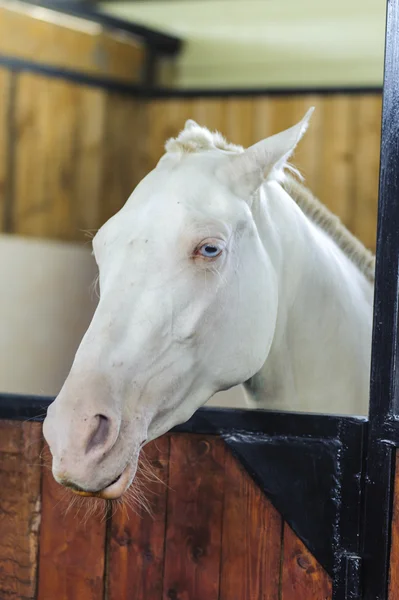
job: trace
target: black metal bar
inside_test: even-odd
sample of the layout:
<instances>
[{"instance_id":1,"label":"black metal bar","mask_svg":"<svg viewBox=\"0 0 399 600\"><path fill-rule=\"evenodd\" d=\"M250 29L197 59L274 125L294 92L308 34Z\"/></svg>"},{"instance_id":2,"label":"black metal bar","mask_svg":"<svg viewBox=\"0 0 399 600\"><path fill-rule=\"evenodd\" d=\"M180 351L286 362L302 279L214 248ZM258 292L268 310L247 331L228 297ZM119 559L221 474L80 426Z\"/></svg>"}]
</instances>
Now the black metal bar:
<instances>
[{"instance_id":1,"label":"black metal bar","mask_svg":"<svg viewBox=\"0 0 399 600\"><path fill-rule=\"evenodd\" d=\"M79 71L57 67L19 58L2 55L0 53L0 65L16 72L20 71L31 72L46 76L50 78L60 79L83 85L104 89L112 92L135 97L142 95L144 89L142 84L130 84L121 82L112 78L93 76Z\"/></svg>"},{"instance_id":2,"label":"black metal bar","mask_svg":"<svg viewBox=\"0 0 399 600\"><path fill-rule=\"evenodd\" d=\"M388 584L394 461L394 447L398 440L394 416L398 406L398 368L399 350L398 346L399 270L399 0L387 0L387 11L381 150L375 294L370 399L370 419L365 496L364 531L364 600L387 600Z\"/></svg>"},{"instance_id":3,"label":"black metal bar","mask_svg":"<svg viewBox=\"0 0 399 600\"><path fill-rule=\"evenodd\" d=\"M354 417L288 412L279 412L259 409L255 410L216 408L206 407L196 411L189 421L174 428L174 432L210 434L231 436L241 432L258 435L260 439L267 436L297 437L313 439L334 440L340 437L342 425L345 421L347 427L367 423L367 419L360 417Z\"/></svg>"},{"instance_id":4,"label":"black metal bar","mask_svg":"<svg viewBox=\"0 0 399 600\"><path fill-rule=\"evenodd\" d=\"M367 87L338 87L334 88L328 87L311 87L291 88L287 87L275 88L267 87L245 88L215 88L211 89L201 88L155 88L150 91L148 95L151 99L196 98L230 97L269 96L306 95L311 94L327 96L343 94L354 95L364 95L381 94L383 87L373 86Z\"/></svg>"},{"instance_id":5,"label":"black metal bar","mask_svg":"<svg viewBox=\"0 0 399 600\"><path fill-rule=\"evenodd\" d=\"M215 435L242 431L259 435L288 435L315 438L335 439L339 436L344 422L348 427L361 425L367 423L367 419L362 417L350 417L344 416L272 411L260 409L256 410L225 408L203 407L196 411L188 421L173 428L173 432L195 433ZM47 408L53 402L54 397L32 395L5 393L0 392L0 419L16 419L33 418L38 421L44 420L43 407Z\"/></svg>"},{"instance_id":6,"label":"black metal bar","mask_svg":"<svg viewBox=\"0 0 399 600\"><path fill-rule=\"evenodd\" d=\"M24 0L26 3L55 11L72 16L82 18L99 24L106 28L120 30L145 40L147 44L155 49L159 54L170 55L174 55L178 53L182 46L182 41L174 35L170 35L163 32L111 16L103 12L94 5L84 2L67 2L60 0Z\"/></svg>"},{"instance_id":7,"label":"black metal bar","mask_svg":"<svg viewBox=\"0 0 399 600\"><path fill-rule=\"evenodd\" d=\"M47 409L53 400L53 398L51 397L5 393L0 393L0 419L19 420L30 420L39 422L43 421L46 415Z\"/></svg>"}]
</instances>

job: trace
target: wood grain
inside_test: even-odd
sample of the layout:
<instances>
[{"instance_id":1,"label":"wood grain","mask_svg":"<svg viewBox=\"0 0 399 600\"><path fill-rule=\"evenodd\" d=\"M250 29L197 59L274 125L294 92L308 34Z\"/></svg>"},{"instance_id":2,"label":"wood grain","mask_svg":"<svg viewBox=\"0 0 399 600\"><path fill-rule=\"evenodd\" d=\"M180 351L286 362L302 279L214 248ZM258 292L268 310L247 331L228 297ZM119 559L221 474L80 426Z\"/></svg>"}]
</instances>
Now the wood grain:
<instances>
[{"instance_id":1,"label":"wood grain","mask_svg":"<svg viewBox=\"0 0 399 600\"><path fill-rule=\"evenodd\" d=\"M223 491L225 448L221 440L207 436L175 434L171 438L168 503L165 566L163 599L168 600L217 600L219 596L219 582L222 528Z\"/></svg>"},{"instance_id":2,"label":"wood grain","mask_svg":"<svg viewBox=\"0 0 399 600\"><path fill-rule=\"evenodd\" d=\"M18 81L15 114L16 123L14 200L13 215L14 232L18 234L65 240L85 239L85 230L99 228L99 209L101 189L101 165L103 146L104 101L103 92L65 82L29 74L21 74Z\"/></svg>"},{"instance_id":3,"label":"wood grain","mask_svg":"<svg viewBox=\"0 0 399 600\"><path fill-rule=\"evenodd\" d=\"M395 477L394 488L394 498L392 519L391 528L391 543L390 558L389 581L389 587L388 600L399 600L399 452L396 451Z\"/></svg>"},{"instance_id":4,"label":"wood grain","mask_svg":"<svg viewBox=\"0 0 399 600\"><path fill-rule=\"evenodd\" d=\"M1 68L0 71L0 232L4 231L6 226L6 211L9 208L7 204L12 200L10 197L10 186L9 157L12 150L9 146L9 123L8 123L11 99L10 95L11 91L11 81L13 76L11 72Z\"/></svg>"},{"instance_id":5,"label":"wood grain","mask_svg":"<svg viewBox=\"0 0 399 600\"><path fill-rule=\"evenodd\" d=\"M221 582L220 600L279 600L282 526L281 517L236 459L227 451L225 466L225 495L223 521Z\"/></svg>"},{"instance_id":6,"label":"wood grain","mask_svg":"<svg viewBox=\"0 0 399 600\"><path fill-rule=\"evenodd\" d=\"M41 9L41 14L37 17L37 12L26 5L8 6L0 6L0 50L1 54L64 68L81 71L90 75L105 76L129 83L134 83L140 80L145 58L145 48L138 40L129 35L119 36L111 31L106 31L100 26L81 19L69 17L49 10Z\"/></svg>"},{"instance_id":7,"label":"wood grain","mask_svg":"<svg viewBox=\"0 0 399 600\"><path fill-rule=\"evenodd\" d=\"M0 420L0 586L0 598L7 600L30 600L35 598L37 561L38 533L40 522L40 476L41 425L37 423L19 422Z\"/></svg>"},{"instance_id":8,"label":"wood grain","mask_svg":"<svg viewBox=\"0 0 399 600\"><path fill-rule=\"evenodd\" d=\"M94 507L93 502L103 502L95 500L81 499L81 509L74 507L67 511L71 499L76 497L56 483L49 469L43 469L42 495L42 510L39 553L39 580L37 600L70 600L74 599L95 600L103 600L105 557L105 546L106 528L105 521L101 512L90 514Z\"/></svg>"},{"instance_id":9,"label":"wood grain","mask_svg":"<svg viewBox=\"0 0 399 600\"><path fill-rule=\"evenodd\" d=\"M281 584L281 600L332 600L332 580L287 524L284 525L283 550L282 579Z\"/></svg>"},{"instance_id":10,"label":"wood grain","mask_svg":"<svg viewBox=\"0 0 399 600\"><path fill-rule=\"evenodd\" d=\"M321 147L321 157L318 194L323 203L333 212L338 215L346 226L350 226L352 222L353 202L354 142L354 122L357 98L339 95L325 98L323 103L322 126L323 143Z\"/></svg>"},{"instance_id":11,"label":"wood grain","mask_svg":"<svg viewBox=\"0 0 399 600\"><path fill-rule=\"evenodd\" d=\"M354 234L360 238L367 247L375 251L376 239L376 219L378 203L379 162L380 152L382 100L380 95L360 97L356 104L354 153L355 167L353 179L354 183L354 200L353 220L351 227Z\"/></svg>"},{"instance_id":12,"label":"wood grain","mask_svg":"<svg viewBox=\"0 0 399 600\"><path fill-rule=\"evenodd\" d=\"M242 98L238 99L234 98L227 98L224 103L226 116L225 119L225 134L228 139L245 147L251 146L254 142L253 119L253 100L250 98Z\"/></svg>"},{"instance_id":13,"label":"wood grain","mask_svg":"<svg viewBox=\"0 0 399 600\"><path fill-rule=\"evenodd\" d=\"M109 541L107 576L108 600L118 600L125 598L132 600L161 600L162 596L164 556L164 548L165 528L169 457L169 436L165 436L148 445L145 449L146 462L154 473L162 481L148 480L143 476L138 476L142 483L144 492L151 509L151 513L136 508L135 510L129 507L118 509L112 517Z\"/></svg>"},{"instance_id":14,"label":"wood grain","mask_svg":"<svg viewBox=\"0 0 399 600\"><path fill-rule=\"evenodd\" d=\"M103 224L123 206L140 180L146 175L148 171L144 156L145 150L147 116L142 102L114 94L108 95L106 107L103 160L97 168L101 168L101 199L99 205L99 225Z\"/></svg>"},{"instance_id":15,"label":"wood grain","mask_svg":"<svg viewBox=\"0 0 399 600\"><path fill-rule=\"evenodd\" d=\"M192 110L191 118L198 122L202 126L206 126L212 131L216 130L220 131L223 135L227 135L225 98L198 98L191 104Z\"/></svg>"}]
</instances>

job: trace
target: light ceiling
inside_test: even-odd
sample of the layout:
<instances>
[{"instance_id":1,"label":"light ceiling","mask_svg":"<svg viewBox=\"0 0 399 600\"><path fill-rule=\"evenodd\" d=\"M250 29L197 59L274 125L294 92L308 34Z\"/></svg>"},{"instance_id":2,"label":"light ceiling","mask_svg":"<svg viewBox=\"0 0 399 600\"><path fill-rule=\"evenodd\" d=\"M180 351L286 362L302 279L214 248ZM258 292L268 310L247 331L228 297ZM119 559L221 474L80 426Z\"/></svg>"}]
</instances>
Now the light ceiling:
<instances>
[{"instance_id":1,"label":"light ceiling","mask_svg":"<svg viewBox=\"0 0 399 600\"><path fill-rule=\"evenodd\" d=\"M332 3L320 0L148 0L144 1L114 1L100 3L101 8L113 15L177 35L186 42L177 65L177 85L184 87L225 87L374 86L382 85L384 43L385 3L381 0L336 0Z\"/></svg>"}]
</instances>

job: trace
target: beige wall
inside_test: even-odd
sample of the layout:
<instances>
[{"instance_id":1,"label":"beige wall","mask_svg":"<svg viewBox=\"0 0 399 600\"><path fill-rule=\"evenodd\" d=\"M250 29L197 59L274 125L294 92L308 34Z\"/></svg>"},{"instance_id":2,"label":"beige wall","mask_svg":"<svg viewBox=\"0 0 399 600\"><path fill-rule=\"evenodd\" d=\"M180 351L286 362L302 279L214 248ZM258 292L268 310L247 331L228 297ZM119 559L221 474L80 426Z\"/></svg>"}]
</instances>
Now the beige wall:
<instances>
[{"instance_id":1,"label":"beige wall","mask_svg":"<svg viewBox=\"0 0 399 600\"><path fill-rule=\"evenodd\" d=\"M91 291L96 269L90 250L76 245L27 239L17 236L0 235L0 279L1 283L0 308L0 391L6 392L53 395L58 392L70 368L77 346L89 323L96 304L96 297Z\"/></svg>"}]
</instances>

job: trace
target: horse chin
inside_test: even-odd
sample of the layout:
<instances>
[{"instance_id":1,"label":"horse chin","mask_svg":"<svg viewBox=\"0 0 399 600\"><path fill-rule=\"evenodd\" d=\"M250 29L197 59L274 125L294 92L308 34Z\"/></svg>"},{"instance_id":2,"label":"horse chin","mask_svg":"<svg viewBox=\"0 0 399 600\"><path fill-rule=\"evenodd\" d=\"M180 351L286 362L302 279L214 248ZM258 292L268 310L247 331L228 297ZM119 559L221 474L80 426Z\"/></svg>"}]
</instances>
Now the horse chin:
<instances>
[{"instance_id":1,"label":"horse chin","mask_svg":"<svg viewBox=\"0 0 399 600\"><path fill-rule=\"evenodd\" d=\"M85 497L93 497L108 500L117 500L125 493L132 483L136 470L133 463L129 463L120 475L104 488L98 491L88 491L80 489L71 489L76 494Z\"/></svg>"}]
</instances>

